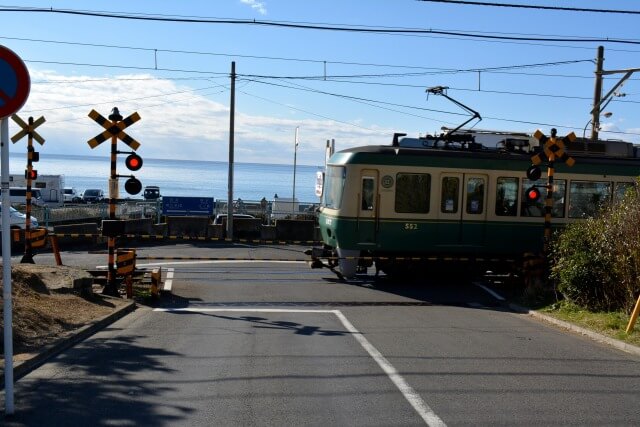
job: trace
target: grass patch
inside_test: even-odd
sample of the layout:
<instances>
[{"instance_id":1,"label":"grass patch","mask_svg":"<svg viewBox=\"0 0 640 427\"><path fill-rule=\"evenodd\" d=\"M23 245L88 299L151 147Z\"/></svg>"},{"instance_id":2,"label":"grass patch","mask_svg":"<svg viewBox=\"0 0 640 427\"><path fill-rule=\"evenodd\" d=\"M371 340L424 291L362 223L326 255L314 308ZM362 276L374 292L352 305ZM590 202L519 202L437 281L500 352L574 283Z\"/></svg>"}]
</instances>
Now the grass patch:
<instances>
[{"instance_id":1,"label":"grass patch","mask_svg":"<svg viewBox=\"0 0 640 427\"><path fill-rule=\"evenodd\" d=\"M570 323L615 339L620 340L633 345L640 346L640 321L637 321L635 327L628 335L625 331L631 316L623 311L609 312L594 312L587 310L567 301L561 301L537 308L539 312Z\"/></svg>"}]
</instances>

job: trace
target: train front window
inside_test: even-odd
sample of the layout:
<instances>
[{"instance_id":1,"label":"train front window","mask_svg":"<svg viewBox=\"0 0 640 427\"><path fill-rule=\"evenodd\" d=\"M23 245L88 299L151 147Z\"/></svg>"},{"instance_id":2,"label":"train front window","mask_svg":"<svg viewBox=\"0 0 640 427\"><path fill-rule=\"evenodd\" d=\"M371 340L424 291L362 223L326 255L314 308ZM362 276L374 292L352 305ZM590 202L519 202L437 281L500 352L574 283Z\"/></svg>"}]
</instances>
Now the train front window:
<instances>
[{"instance_id":1,"label":"train front window","mask_svg":"<svg viewBox=\"0 0 640 427\"><path fill-rule=\"evenodd\" d=\"M522 195L521 210L520 215L523 217L542 217L545 213L545 207L547 192L544 187L539 187L540 191L540 196L535 200L529 200L524 196L529 188L534 185L541 185L539 181L533 181L523 178L521 186L523 197ZM566 186L566 180L558 179L554 181L552 199L553 197L552 210L552 217L559 218L564 217Z\"/></svg>"},{"instance_id":2,"label":"train front window","mask_svg":"<svg viewBox=\"0 0 640 427\"><path fill-rule=\"evenodd\" d=\"M399 213L429 213L431 182L431 176L426 174L397 173L396 178L395 211Z\"/></svg>"},{"instance_id":3,"label":"train front window","mask_svg":"<svg viewBox=\"0 0 640 427\"><path fill-rule=\"evenodd\" d=\"M497 179L496 192L496 199L495 214L498 216L517 216L517 203L519 186L518 185L518 178L506 177L500 177Z\"/></svg>"},{"instance_id":4,"label":"train front window","mask_svg":"<svg viewBox=\"0 0 640 427\"><path fill-rule=\"evenodd\" d=\"M611 197L611 182L606 182L571 181L569 192L570 199L569 218L584 218L594 216L604 204L609 202Z\"/></svg>"},{"instance_id":5,"label":"train front window","mask_svg":"<svg viewBox=\"0 0 640 427\"><path fill-rule=\"evenodd\" d=\"M328 166L326 172L323 193L323 206L332 209L340 209L346 175L346 169L342 166Z\"/></svg>"}]
</instances>

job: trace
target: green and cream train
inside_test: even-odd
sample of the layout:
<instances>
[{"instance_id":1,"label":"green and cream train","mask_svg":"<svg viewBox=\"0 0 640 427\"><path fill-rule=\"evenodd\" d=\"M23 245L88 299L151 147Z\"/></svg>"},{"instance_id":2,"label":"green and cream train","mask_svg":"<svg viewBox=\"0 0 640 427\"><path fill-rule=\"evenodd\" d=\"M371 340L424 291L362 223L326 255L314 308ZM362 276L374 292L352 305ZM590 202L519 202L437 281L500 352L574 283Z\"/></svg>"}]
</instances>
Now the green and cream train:
<instances>
[{"instance_id":1,"label":"green and cream train","mask_svg":"<svg viewBox=\"0 0 640 427\"><path fill-rule=\"evenodd\" d=\"M490 149L476 142L473 136L456 135L457 142L432 137L399 139L397 134L389 146L367 146L343 150L331 156L326 167L319 221L324 249L313 253L316 267L321 258L328 257L330 268L346 278L353 277L362 258L375 260L377 269L391 275L411 268L406 259L411 257L418 261L436 257L479 258L496 257L517 257L527 252L540 253L543 246L544 207L547 190L543 188L539 199L530 200L525 195L532 186L546 184L546 178L534 182L525 177L532 158L540 149L534 138L504 138ZM629 143L617 141L590 142L579 140L567 145L566 152L576 160L573 168L556 161L553 188L552 228L561 227L567 223L593 215L602 204L623 195L640 174L640 159L637 155L638 148Z\"/></svg>"}]
</instances>

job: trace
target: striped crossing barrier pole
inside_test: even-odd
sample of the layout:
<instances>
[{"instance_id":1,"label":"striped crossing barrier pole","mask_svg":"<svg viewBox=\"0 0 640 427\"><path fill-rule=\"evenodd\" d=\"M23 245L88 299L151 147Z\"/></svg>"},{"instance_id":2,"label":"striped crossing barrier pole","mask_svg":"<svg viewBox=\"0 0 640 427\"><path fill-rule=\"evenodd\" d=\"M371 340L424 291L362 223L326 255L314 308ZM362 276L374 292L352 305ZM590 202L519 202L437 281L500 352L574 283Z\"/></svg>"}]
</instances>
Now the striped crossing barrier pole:
<instances>
[{"instance_id":1,"label":"striped crossing barrier pole","mask_svg":"<svg viewBox=\"0 0 640 427\"><path fill-rule=\"evenodd\" d=\"M551 222L553 202L554 169L555 154L551 153L548 158L548 168L547 172L548 176L547 189L547 194L545 204L544 236L544 251L545 257L548 253L551 237Z\"/></svg>"}]
</instances>

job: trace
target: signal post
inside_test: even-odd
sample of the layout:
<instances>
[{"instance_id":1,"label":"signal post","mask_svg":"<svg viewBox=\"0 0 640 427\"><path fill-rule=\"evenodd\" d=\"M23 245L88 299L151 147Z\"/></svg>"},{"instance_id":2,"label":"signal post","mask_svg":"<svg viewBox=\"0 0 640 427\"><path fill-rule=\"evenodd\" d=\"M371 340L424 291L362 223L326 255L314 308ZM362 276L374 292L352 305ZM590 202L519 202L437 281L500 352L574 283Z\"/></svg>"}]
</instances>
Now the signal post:
<instances>
[{"instance_id":1,"label":"signal post","mask_svg":"<svg viewBox=\"0 0 640 427\"><path fill-rule=\"evenodd\" d=\"M87 142L92 149L111 137L109 192L109 221L103 221L103 235L108 236L108 267L107 284L102 292L107 295L118 296L118 287L116 281L117 270L116 265L116 236L123 234L124 224L116 219L116 207L119 196L118 178L123 176L117 174L117 154L129 154L125 163L128 168L135 171L139 170L142 165L142 158L133 152L121 152L117 150L117 139L121 140L135 152L141 144L123 131L130 125L141 119L136 111L124 120L118 109L114 107L108 119L105 118L94 109L89 113L89 117L102 126L106 130ZM142 188L141 182L130 174L125 184L125 190L131 194L138 194Z\"/></svg>"},{"instance_id":2,"label":"signal post","mask_svg":"<svg viewBox=\"0 0 640 427\"><path fill-rule=\"evenodd\" d=\"M575 164L575 160L565 152L565 140L573 141L577 138L573 132L562 138L557 138L557 129L551 128L551 137L546 137L539 129L535 132L534 136L540 143L543 149L531 158L533 164L527 171L527 176L530 180L535 181L541 176L539 166L546 158L547 162L547 183L546 187L547 191L545 203L544 242L544 251L545 257L548 253L551 236L551 222L553 203L554 167L556 159L562 161L570 167ZM527 198L538 198L539 192L535 185L527 190Z\"/></svg>"},{"instance_id":3,"label":"signal post","mask_svg":"<svg viewBox=\"0 0 640 427\"><path fill-rule=\"evenodd\" d=\"M27 165L25 170L26 188L25 213L26 217L25 222L25 245L24 254L21 263L34 263L33 256L33 247L31 239L31 209L32 205L31 200L32 181L37 179L37 170L33 169L33 162L39 162L39 152L34 150L33 143L34 139L43 146L45 140L34 130L39 126L45 122L45 118L41 116L38 120L34 121L33 117L29 117L27 125L17 114L13 114L11 117L22 129L11 138L12 142L15 143L26 135L28 136L27 143Z\"/></svg>"}]
</instances>

